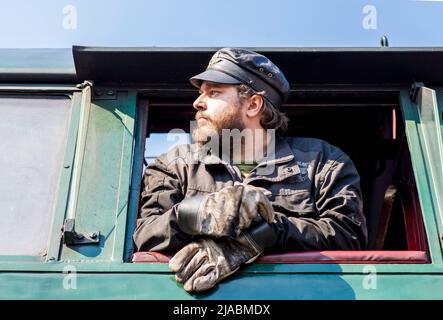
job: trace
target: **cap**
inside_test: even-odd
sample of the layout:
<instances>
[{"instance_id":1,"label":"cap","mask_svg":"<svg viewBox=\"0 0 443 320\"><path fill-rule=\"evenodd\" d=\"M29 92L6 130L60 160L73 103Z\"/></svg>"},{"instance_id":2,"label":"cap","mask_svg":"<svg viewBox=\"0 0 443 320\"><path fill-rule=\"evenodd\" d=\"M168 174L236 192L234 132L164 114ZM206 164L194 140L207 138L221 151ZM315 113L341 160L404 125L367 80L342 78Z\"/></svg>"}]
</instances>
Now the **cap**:
<instances>
[{"instance_id":1,"label":"cap","mask_svg":"<svg viewBox=\"0 0 443 320\"><path fill-rule=\"evenodd\" d=\"M264 91L264 98L268 100L274 107L278 108L286 101L290 94L290 86L283 72L273 63L266 57L253 51L239 48L222 48L213 55L205 71L189 79L191 84L200 89L202 81L208 81L226 84L245 84L249 86L254 90L258 92Z\"/></svg>"}]
</instances>

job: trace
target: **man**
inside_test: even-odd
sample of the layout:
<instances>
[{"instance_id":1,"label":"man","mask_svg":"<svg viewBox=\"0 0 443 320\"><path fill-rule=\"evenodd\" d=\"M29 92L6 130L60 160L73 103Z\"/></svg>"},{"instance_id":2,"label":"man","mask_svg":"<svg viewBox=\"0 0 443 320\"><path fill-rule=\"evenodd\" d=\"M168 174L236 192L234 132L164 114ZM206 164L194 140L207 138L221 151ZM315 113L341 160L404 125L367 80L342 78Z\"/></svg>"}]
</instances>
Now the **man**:
<instances>
[{"instance_id":1,"label":"man","mask_svg":"<svg viewBox=\"0 0 443 320\"><path fill-rule=\"evenodd\" d=\"M239 269L244 264L250 263L266 250L281 252L292 250L359 250L365 247L367 240L366 222L363 214L359 175L349 157L337 148L320 139L279 136L287 127L288 118L278 110L290 94L289 83L279 68L263 55L244 49L224 48L215 53L205 71L189 79L199 90L200 95L194 102L197 124L192 134L196 143L190 146L175 148L158 158L145 171L140 213L134 238L138 250L177 252L168 264L176 274L176 279L188 291L202 291L210 288ZM249 139L243 135L233 143L233 132L250 132Z\"/></svg>"}]
</instances>

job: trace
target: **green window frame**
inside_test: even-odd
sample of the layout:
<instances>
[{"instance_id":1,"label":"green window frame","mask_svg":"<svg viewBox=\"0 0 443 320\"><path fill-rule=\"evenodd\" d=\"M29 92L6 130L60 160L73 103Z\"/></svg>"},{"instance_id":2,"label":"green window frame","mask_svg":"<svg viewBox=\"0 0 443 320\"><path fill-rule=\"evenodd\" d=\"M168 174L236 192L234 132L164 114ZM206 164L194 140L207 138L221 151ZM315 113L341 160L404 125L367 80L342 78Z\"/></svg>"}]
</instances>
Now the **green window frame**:
<instances>
[{"instance_id":1,"label":"green window frame","mask_svg":"<svg viewBox=\"0 0 443 320\"><path fill-rule=\"evenodd\" d=\"M54 240L55 232L53 230L60 229L58 222L62 208L60 198L63 197L64 190L69 186L69 181L66 176L69 176L69 159L70 149L74 129L76 128L77 110L75 103L75 99L78 89L72 86L64 85L32 85L13 84L11 85L0 85L0 96L5 97L34 100L37 99L47 99L63 97L69 100L69 108L67 116L67 128L68 132L62 132L65 136L61 150L63 153L59 168L53 168L58 171L58 180L54 181L56 185L54 194L49 196L53 199L51 212L47 214L52 218L49 219L48 232L45 249L40 255L15 254L9 255L0 255L0 262L37 262L39 263L47 261L57 245Z\"/></svg>"}]
</instances>

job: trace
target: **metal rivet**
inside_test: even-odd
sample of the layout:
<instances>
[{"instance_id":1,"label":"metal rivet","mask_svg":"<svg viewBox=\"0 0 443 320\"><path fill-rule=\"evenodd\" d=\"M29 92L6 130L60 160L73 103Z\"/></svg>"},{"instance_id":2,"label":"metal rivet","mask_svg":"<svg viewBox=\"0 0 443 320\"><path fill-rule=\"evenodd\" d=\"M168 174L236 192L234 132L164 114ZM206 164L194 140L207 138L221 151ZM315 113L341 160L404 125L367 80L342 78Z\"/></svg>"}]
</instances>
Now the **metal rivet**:
<instances>
[{"instance_id":1,"label":"metal rivet","mask_svg":"<svg viewBox=\"0 0 443 320\"><path fill-rule=\"evenodd\" d=\"M97 234L95 232L90 234L90 238L95 239L97 238Z\"/></svg>"},{"instance_id":2,"label":"metal rivet","mask_svg":"<svg viewBox=\"0 0 443 320\"><path fill-rule=\"evenodd\" d=\"M273 74L272 73L268 73L269 78L270 77L273 77Z\"/></svg>"},{"instance_id":3,"label":"metal rivet","mask_svg":"<svg viewBox=\"0 0 443 320\"><path fill-rule=\"evenodd\" d=\"M76 239L81 240L85 237L81 234L77 234L75 235Z\"/></svg>"},{"instance_id":4,"label":"metal rivet","mask_svg":"<svg viewBox=\"0 0 443 320\"><path fill-rule=\"evenodd\" d=\"M107 95L111 96L114 95L114 91L110 90L108 92L107 90Z\"/></svg>"},{"instance_id":5,"label":"metal rivet","mask_svg":"<svg viewBox=\"0 0 443 320\"><path fill-rule=\"evenodd\" d=\"M292 168L289 167L287 168L286 169L287 172L292 172Z\"/></svg>"},{"instance_id":6,"label":"metal rivet","mask_svg":"<svg viewBox=\"0 0 443 320\"><path fill-rule=\"evenodd\" d=\"M262 68L258 69L262 72L264 72L264 68Z\"/></svg>"},{"instance_id":7,"label":"metal rivet","mask_svg":"<svg viewBox=\"0 0 443 320\"><path fill-rule=\"evenodd\" d=\"M64 165L64 169L65 167L66 169L71 167L69 166L71 165Z\"/></svg>"}]
</instances>

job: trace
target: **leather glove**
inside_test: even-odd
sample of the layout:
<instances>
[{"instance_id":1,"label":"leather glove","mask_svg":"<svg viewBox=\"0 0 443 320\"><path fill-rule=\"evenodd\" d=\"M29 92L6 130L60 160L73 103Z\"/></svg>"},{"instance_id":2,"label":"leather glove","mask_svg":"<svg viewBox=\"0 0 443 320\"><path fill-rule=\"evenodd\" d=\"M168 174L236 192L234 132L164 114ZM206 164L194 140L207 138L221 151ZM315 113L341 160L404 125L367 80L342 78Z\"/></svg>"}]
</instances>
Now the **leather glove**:
<instances>
[{"instance_id":1,"label":"leather glove","mask_svg":"<svg viewBox=\"0 0 443 320\"><path fill-rule=\"evenodd\" d=\"M178 214L177 221L181 230L191 235L204 235L214 237L228 237L235 238L239 236L242 230L247 229L255 219L257 221L262 217L267 223L273 223L275 214L272 205L264 193L265 189L239 183L237 183L233 186L226 187L219 191L203 197L197 197L183 200L178 207Z\"/></svg>"},{"instance_id":2,"label":"leather glove","mask_svg":"<svg viewBox=\"0 0 443 320\"><path fill-rule=\"evenodd\" d=\"M191 243L184 247L170 260L169 265L170 269L176 273L176 281L184 284L184 289L189 292L193 291L198 292L210 289L223 279L237 271L241 265L251 263L267 248L271 247L276 242L276 235L270 225L265 222L261 222L254 230L242 232L241 236L236 239L217 239L203 238L196 242Z\"/></svg>"}]
</instances>

